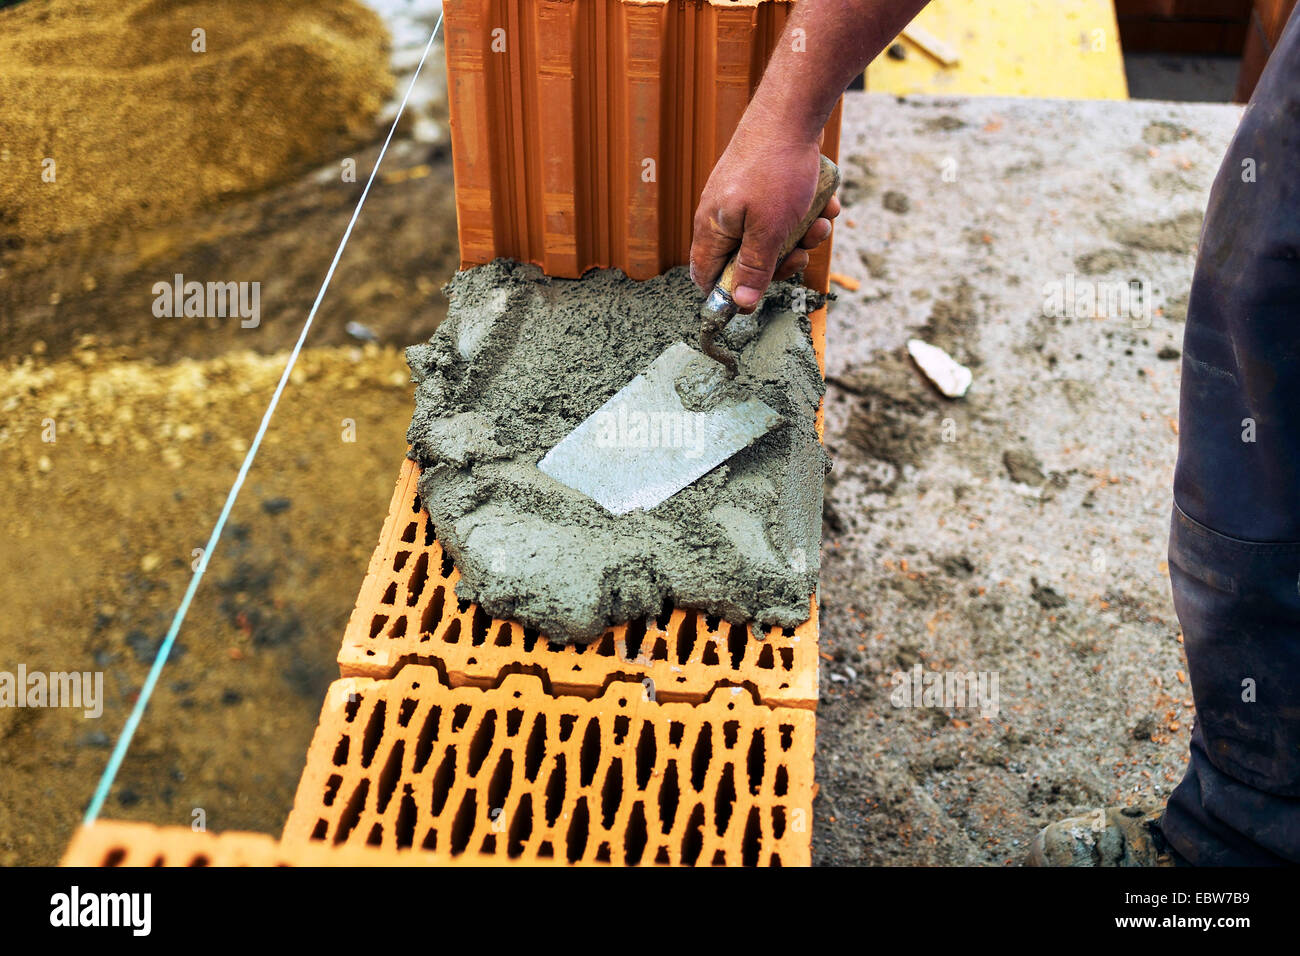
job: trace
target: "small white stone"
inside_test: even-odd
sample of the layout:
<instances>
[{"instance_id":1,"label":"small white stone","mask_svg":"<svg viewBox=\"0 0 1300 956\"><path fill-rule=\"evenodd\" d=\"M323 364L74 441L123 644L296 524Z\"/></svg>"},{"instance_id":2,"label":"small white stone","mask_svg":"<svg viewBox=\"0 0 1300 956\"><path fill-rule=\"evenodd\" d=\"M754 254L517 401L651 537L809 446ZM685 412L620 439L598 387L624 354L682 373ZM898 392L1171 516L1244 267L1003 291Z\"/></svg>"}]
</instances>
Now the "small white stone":
<instances>
[{"instance_id":1,"label":"small white stone","mask_svg":"<svg viewBox=\"0 0 1300 956\"><path fill-rule=\"evenodd\" d=\"M929 380L948 398L960 398L965 395L973 381L973 375L970 369L958 363L942 349L917 339L910 339L907 344L909 354Z\"/></svg>"}]
</instances>

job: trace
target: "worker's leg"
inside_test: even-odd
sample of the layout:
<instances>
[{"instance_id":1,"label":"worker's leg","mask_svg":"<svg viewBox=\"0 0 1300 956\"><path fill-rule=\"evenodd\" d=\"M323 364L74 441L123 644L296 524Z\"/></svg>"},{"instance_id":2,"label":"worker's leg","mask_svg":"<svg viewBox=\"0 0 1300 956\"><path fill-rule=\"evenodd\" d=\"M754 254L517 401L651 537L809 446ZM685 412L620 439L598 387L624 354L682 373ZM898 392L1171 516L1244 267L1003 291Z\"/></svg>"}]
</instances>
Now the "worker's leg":
<instances>
[{"instance_id":1,"label":"worker's leg","mask_svg":"<svg viewBox=\"0 0 1300 956\"><path fill-rule=\"evenodd\" d=\"M1184 350L1179 455L1170 546L1170 566L1175 604L1183 629L1197 716L1187 774L1174 792L1161 825L1167 842L1185 859L1197 865L1300 863L1300 16L1293 16L1264 74L1221 169L1211 194L1189 306Z\"/></svg>"}]
</instances>

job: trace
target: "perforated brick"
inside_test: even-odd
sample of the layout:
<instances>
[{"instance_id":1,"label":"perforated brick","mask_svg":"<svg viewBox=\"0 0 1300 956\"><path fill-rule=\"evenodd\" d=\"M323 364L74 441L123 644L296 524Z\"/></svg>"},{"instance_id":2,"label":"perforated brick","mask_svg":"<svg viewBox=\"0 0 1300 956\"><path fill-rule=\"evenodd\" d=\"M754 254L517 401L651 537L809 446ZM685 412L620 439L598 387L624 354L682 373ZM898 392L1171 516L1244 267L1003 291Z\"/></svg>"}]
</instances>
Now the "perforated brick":
<instances>
[{"instance_id":1,"label":"perforated brick","mask_svg":"<svg viewBox=\"0 0 1300 956\"><path fill-rule=\"evenodd\" d=\"M718 686L741 685L752 689L765 704L815 707L818 669L816 605L810 604L810 619L796 629L766 629L727 623L698 612L671 608L659 618L617 626L587 646L557 645L518 623L493 619L476 604L456 598L454 589L460 575L443 552L416 491L419 466L407 459L403 464L386 521L337 659L343 676L389 677L407 662L432 664L445 674L451 686L494 687L505 673L524 669L543 674L551 693L595 697L614 678L651 679L660 701L702 701Z\"/></svg>"},{"instance_id":2,"label":"perforated brick","mask_svg":"<svg viewBox=\"0 0 1300 956\"><path fill-rule=\"evenodd\" d=\"M77 830L60 864L67 867L338 866L391 866L500 865L511 862L506 858L468 854L453 859L449 854L420 851L395 852L384 848L327 845L315 842L283 843L268 835L234 831L221 834L194 831L187 827L161 827L145 823L101 820Z\"/></svg>"},{"instance_id":3,"label":"perforated brick","mask_svg":"<svg viewBox=\"0 0 1300 956\"><path fill-rule=\"evenodd\" d=\"M805 865L809 864L815 718L811 711L758 705L744 689L719 689L703 704L655 702L641 683L616 682L597 700L548 696L536 675L511 674L498 689L444 688L432 667L408 665L393 679L344 678L332 685L285 831L286 841L401 849L411 847L458 855L476 852L527 862L699 865Z\"/></svg>"}]
</instances>

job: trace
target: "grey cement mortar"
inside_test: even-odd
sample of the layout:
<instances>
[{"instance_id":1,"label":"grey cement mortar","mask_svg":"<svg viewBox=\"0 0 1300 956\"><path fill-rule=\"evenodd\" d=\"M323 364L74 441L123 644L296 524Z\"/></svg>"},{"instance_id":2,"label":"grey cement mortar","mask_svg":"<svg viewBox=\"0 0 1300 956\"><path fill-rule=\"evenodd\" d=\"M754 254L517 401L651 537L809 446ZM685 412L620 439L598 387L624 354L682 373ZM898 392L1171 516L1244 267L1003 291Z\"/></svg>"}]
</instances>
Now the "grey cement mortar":
<instances>
[{"instance_id":1,"label":"grey cement mortar","mask_svg":"<svg viewBox=\"0 0 1300 956\"><path fill-rule=\"evenodd\" d=\"M991 864L1020 863L1038 827L1095 807L1167 797L1184 770L1193 710L1165 565L1181 364L1163 357L1180 348L1200 214L1241 108L1217 105L849 95L845 99L840 166L853 191L836 226L832 269L863 280L858 291L840 290L828 316L826 441L836 467L828 478L820 600L821 667L813 860L821 864ZM1053 318L1043 313L1044 285L1069 275L1100 280L1141 279L1159 288L1163 308L1145 328L1120 318ZM996 719L956 707L894 707L892 676L919 663L929 671L999 673L1001 706ZM941 344L975 371L967 399L947 402L922 381L903 349L913 335ZM908 197L906 214L881 208L890 190ZM955 181L942 176L948 158L955 162Z\"/></svg>"},{"instance_id":2,"label":"grey cement mortar","mask_svg":"<svg viewBox=\"0 0 1300 956\"><path fill-rule=\"evenodd\" d=\"M792 284L774 285L756 316L734 323L726 344L742 354L737 380L726 384L704 372L678 384L697 406L742 392L760 399L783 417L777 428L654 509L617 516L537 470L539 459L675 341L697 342L700 295L682 268L640 283L615 270L595 271L579 280L549 279L535 267L499 260L457 274L448 287L450 314L428 343L407 349L416 389L416 409L407 438L423 471L418 487L439 538L462 574L457 596L476 601L494 616L518 620L560 642L589 642L611 625L659 613L666 601L732 620L793 627L805 620L818 579L823 479L829 462L815 432L815 414L824 391L804 314L793 311Z\"/></svg>"}]
</instances>

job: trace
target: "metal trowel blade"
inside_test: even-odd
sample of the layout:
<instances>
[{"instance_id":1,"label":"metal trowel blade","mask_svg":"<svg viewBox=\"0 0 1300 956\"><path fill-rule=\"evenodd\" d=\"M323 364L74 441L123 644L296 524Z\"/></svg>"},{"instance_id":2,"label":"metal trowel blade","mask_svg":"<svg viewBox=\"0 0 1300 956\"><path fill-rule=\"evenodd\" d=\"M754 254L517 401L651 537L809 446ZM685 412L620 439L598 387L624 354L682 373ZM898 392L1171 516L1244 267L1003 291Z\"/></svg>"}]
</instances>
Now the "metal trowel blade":
<instances>
[{"instance_id":1,"label":"metal trowel blade","mask_svg":"<svg viewBox=\"0 0 1300 956\"><path fill-rule=\"evenodd\" d=\"M721 365L680 341L666 349L657 359L549 451L538 464L541 471L565 485L587 495L615 515L655 507L767 433L780 421L780 415L757 398L726 395L707 400L712 375L719 390L723 382ZM703 382L705 401L691 405L699 410L688 409L678 391L678 381Z\"/></svg>"}]
</instances>

